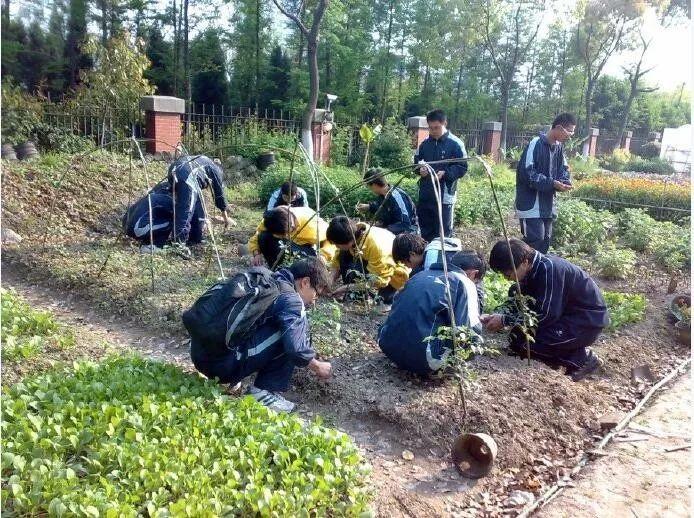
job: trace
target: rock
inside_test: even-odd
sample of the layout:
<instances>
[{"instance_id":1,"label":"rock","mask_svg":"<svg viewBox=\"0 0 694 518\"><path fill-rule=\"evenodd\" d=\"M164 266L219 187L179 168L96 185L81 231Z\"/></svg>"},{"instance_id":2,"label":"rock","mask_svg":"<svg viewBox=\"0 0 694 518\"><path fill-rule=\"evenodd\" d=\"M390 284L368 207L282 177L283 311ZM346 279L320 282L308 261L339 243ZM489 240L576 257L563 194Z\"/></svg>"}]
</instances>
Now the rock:
<instances>
[{"instance_id":1,"label":"rock","mask_svg":"<svg viewBox=\"0 0 694 518\"><path fill-rule=\"evenodd\" d=\"M525 506L534 502L535 497L532 493L524 491L519 490L515 490L510 493L509 497L504 500L503 505L510 507L516 507Z\"/></svg>"},{"instance_id":2,"label":"rock","mask_svg":"<svg viewBox=\"0 0 694 518\"><path fill-rule=\"evenodd\" d=\"M607 431L611 430L616 427L623 418L625 414L618 412L610 412L600 417L598 421L601 431Z\"/></svg>"},{"instance_id":3,"label":"rock","mask_svg":"<svg viewBox=\"0 0 694 518\"><path fill-rule=\"evenodd\" d=\"M247 176L256 176L258 173L258 168L254 165L248 165L248 166L244 168Z\"/></svg>"},{"instance_id":4,"label":"rock","mask_svg":"<svg viewBox=\"0 0 694 518\"><path fill-rule=\"evenodd\" d=\"M402 454L401 454L403 459L406 460L410 461L414 460L414 454L409 450L403 450Z\"/></svg>"},{"instance_id":5,"label":"rock","mask_svg":"<svg viewBox=\"0 0 694 518\"><path fill-rule=\"evenodd\" d=\"M18 234L12 230L8 228L3 227L1 231L1 240L3 244L17 244L21 242L23 238Z\"/></svg>"}]
</instances>

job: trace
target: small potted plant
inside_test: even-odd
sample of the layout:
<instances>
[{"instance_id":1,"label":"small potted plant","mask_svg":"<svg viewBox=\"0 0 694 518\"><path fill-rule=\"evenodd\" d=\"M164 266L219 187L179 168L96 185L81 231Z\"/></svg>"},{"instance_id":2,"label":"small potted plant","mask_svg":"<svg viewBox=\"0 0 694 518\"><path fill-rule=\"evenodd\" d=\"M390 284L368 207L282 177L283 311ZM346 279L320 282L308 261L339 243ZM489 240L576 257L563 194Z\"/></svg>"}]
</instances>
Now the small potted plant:
<instances>
[{"instance_id":1,"label":"small potted plant","mask_svg":"<svg viewBox=\"0 0 694 518\"><path fill-rule=\"evenodd\" d=\"M677 338L679 343L683 345L690 345L691 341L691 308L688 306L681 306L681 314L682 318L674 325L677 330Z\"/></svg>"}]
</instances>

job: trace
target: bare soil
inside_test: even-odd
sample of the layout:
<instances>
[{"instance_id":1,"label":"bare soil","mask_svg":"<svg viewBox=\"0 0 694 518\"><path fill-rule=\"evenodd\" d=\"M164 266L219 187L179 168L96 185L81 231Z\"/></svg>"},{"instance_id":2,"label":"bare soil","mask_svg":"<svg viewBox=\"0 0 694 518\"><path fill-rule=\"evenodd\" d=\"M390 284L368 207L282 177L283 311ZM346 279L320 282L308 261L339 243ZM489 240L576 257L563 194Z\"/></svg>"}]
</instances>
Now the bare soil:
<instances>
[{"instance_id":1,"label":"bare soil","mask_svg":"<svg viewBox=\"0 0 694 518\"><path fill-rule=\"evenodd\" d=\"M471 362L479 378L467 395L467 416L463 417L454 384L449 380L425 380L400 372L382 355L374 339L383 315L361 314L358 306L344 306L334 349L322 349L324 357L333 363L335 376L325 384L299 369L288 397L300 403L300 414L309 417L321 416L323 420L352 434L373 466L376 511L379 516L497 516L517 514L521 507L504 503L509 493L517 488L538 495L570 471L583 454L601 438L597 418L610 411L629 411L648 389L648 385L631 383L631 368L646 364L658 379L689 353L689 348L677 345L665 309L670 276L654 269L644 257L627 281L600 283L605 289L644 293L649 301L644 321L600 337L594 349L606 362L605 373L575 384L564 373L534 361L530 363L503 354L495 359L480 357ZM3 211L10 210L9 220L26 240L3 250L3 282L12 285L34 305L54 310L61 319L89 334L89 340L105 340L190 369L186 341L177 317L182 307L214 279L214 274L200 274L211 256L205 254L190 263L167 255L158 274L161 281L154 296L148 289L148 277L141 269L145 263L132 245L117 241L117 226L96 216L99 207L70 202L70 196L82 197L87 194L63 192L53 221L70 221L51 232L48 247L39 246L42 234L30 209L36 202L54 199L49 182L25 183L26 176L11 174L11 189L3 193ZM450 444L461 431L484 432L493 436L499 448L495 470L484 479L472 480L460 477L450 460ZM251 227L220 235L221 257L226 269L244 264L235 251L250 233ZM100 211L116 216L130 194L122 190L114 194L98 182L83 191L102 202ZM486 249L494 236L483 229L460 229L465 242L477 249ZM119 259L108 259L106 267L86 266L107 242ZM260 214L258 209L238 201L238 209L247 215ZM488 336L486 340L503 348L504 336ZM404 449L414 453L413 461L402 458ZM683 280L678 291L689 291L688 280Z\"/></svg>"}]
</instances>

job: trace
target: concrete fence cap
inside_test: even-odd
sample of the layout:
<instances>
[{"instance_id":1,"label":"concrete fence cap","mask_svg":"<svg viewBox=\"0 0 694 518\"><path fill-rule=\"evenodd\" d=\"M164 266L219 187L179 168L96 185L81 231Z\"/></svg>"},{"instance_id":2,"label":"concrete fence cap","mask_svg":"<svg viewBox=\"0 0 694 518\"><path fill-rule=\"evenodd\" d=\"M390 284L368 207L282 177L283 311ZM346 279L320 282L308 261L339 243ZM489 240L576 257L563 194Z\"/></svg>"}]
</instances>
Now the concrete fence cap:
<instances>
[{"instance_id":1,"label":"concrete fence cap","mask_svg":"<svg viewBox=\"0 0 694 518\"><path fill-rule=\"evenodd\" d=\"M140 108L146 111L172 113L177 113L181 114L185 113L185 103L183 99L171 96L162 96L152 95L150 96L143 96L140 100Z\"/></svg>"},{"instance_id":2,"label":"concrete fence cap","mask_svg":"<svg viewBox=\"0 0 694 518\"><path fill-rule=\"evenodd\" d=\"M502 130L502 126L503 126L501 122L494 121L484 122L483 129L486 131L496 131L500 132Z\"/></svg>"},{"instance_id":3,"label":"concrete fence cap","mask_svg":"<svg viewBox=\"0 0 694 518\"><path fill-rule=\"evenodd\" d=\"M407 128L429 128L425 116L415 116L407 118Z\"/></svg>"}]
</instances>

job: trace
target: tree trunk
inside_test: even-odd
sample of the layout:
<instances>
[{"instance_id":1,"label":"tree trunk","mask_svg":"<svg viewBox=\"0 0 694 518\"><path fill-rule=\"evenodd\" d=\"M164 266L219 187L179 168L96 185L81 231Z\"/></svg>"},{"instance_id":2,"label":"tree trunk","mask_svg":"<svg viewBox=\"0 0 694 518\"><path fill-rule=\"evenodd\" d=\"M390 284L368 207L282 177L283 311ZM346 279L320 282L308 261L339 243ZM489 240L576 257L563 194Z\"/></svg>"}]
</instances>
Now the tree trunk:
<instances>
[{"instance_id":1,"label":"tree trunk","mask_svg":"<svg viewBox=\"0 0 694 518\"><path fill-rule=\"evenodd\" d=\"M586 93L584 103L585 101L585 129L586 135L588 135L592 126L592 99L595 86L596 82L593 78L588 77L587 82Z\"/></svg>"},{"instance_id":2,"label":"tree trunk","mask_svg":"<svg viewBox=\"0 0 694 518\"><path fill-rule=\"evenodd\" d=\"M390 54L394 9L395 0L390 0L389 5L389 19L386 40L386 60L384 72L382 93L381 100L381 110L380 121L382 125L385 119L386 105L387 90L390 67Z\"/></svg>"},{"instance_id":3,"label":"tree trunk","mask_svg":"<svg viewBox=\"0 0 694 518\"><path fill-rule=\"evenodd\" d=\"M631 85L629 96L628 96L624 110L624 113L617 136L617 140L616 145L617 148L621 147L622 138L626 129L631 108L633 101L637 95L638 92L637 87L637 81L633 81Z\"/></svg>"},{"instance_id":4,"label":"tree trunk","mask_svg":"<svg viewBox=\"0 0 694 518\"><path fill-rule=\"evenodd\" d=\"M256 115L259 113L259 102L258 102L260 90L260 30L261 8L260 0L256 0L256 30L255 37L256 35L255 48L255 70L254 91L253 93Z\"/></svg>"},{"instance_id":5,"label":"tree trunk","mask_svg":"<svg viewBox=\"0 0 694 518\"><path fill-rule=\"evenodd\" d=\"M330 46L326 44L325 61L325 89L327 92L330 88L332 83L332 68Z\"/></svg>"},{"instance_id":6,"label":"tree trunk","mask_svg":"<svg viewBox=\"0 0 694 518\"><path fill-rule=\"evenodd\" d=\"M309 68L309 79L310 85L308 102L304 114L302 124L302 143L307 151L309 156L313 158L312 126L314 113L317 105L319 87L319 83L317 51L317 42L309 40L307 43L307 56Z\"/></svg>"},{"instance_id":7,"label":"tree trunk","mask_svg":"<svg viewBox=\"0 0 694 518\"><path fill-rule=\"evenodd\" d=\"M188 12L189 4L189 0L184 0L183 17L184 30L183 53L184 76L185 84L185 92L186 98L189 103L192 101L191 80L189 61L189 17Z\"/></svg>"},{"instance_id":8,"label":"tree trunk","mask_svg":"<svg viewBox=\"0 0 694 518\"><path fill-rule=\"evenodd\" d=\"M108 38L108 0L101 0L101 20L102 45L105 46L107 42Z\"/></svg>"},{"instance_id":9,"label":"tree trunk","mask_svg":"<svg viewBox=\"0 0 694 518\"><path fill-rule=\"evenodd\" d=\"M459 68L456 87L455 102L454 115L453 119L456 124L459 124L460 122L459 108L462 84L462 78L464 66L464 60L462 57Z\"/></svg>"},{"instance_id":10,"label":"tree trunk","mask_svg":"<svg viewBox=\"0 0 694 518\"><path fill-rule=\"evenodd\" d=\"M179 95L178 84L178 74L179 52L179 45L180 33L178 24L177 24L177 0L173 0L173 57L172 61L173 65L173 89L174 95ZM179 19L181 14L179 12L178 17Z\"/></svg>"},{"instance_id":11,"label":"tree trunk","mask_svg":"<svg viewBox=\"0 0 694 518\"><path fill-rule=\"evenodd\" d=\"M10 0L4 0L3 3L3 15L5 23L8 24L10 19Z\"/></svg>"},{"instance_id":12,"label":"tree trunk","mask_svg":"<svg viewBox=\"0 0 694 518\"><path fill-rule=\"evenodd\" d=\"M510 86L505 83L501 85L502 89L501 94L501 117L502 127L500 147L505 154L507 142L508 117L509 99L509 94Z\"/></svg>"}]
</instances>

